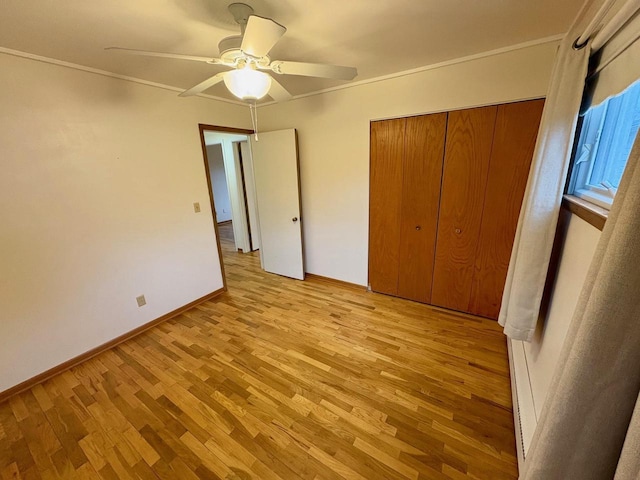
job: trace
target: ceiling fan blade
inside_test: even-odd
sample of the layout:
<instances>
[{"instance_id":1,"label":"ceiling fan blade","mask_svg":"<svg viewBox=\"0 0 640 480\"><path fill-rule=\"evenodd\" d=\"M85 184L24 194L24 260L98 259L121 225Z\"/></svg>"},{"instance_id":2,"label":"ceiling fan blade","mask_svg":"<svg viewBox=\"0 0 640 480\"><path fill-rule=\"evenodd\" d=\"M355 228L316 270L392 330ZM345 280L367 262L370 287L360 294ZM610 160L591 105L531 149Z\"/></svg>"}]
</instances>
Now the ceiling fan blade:
<instances>
[{"instance_id":1,"label":"ceiling fan blade","mask_svg":"<svg viewBox=\"0 0 640 480\"><path fill-rule=\"evenodd\" d=\"M228 72L221 72L207 79L193 87L180 93L179 96L182 97L193 96L203 92L214 85L223 81L224 75Z\"/></svg>"},{"instance_id":2,"label":"ceiling fan blade","mask_svg":"<svg viewBox=\"0 0 640 480\"><path fill-rule=\"evenodd\" d=\"M268 94L271 98L277 102L288 100L292 98L292 94L285 89L276 79L272 77L270 90L269 90Z\"/></svg>"},{"instance_id":3,"label":"ceiling fan blade","mask_svg":"<svg viewBox=\"0 0 640 480\"><path fill-rule=\"evenodd\" d=\"M222 63L220 59L209 57L195 56L161 52L139 50L117 47L108 47L104 50L111 50L133 55L146 56L169 58L203 62L215 64Z\"/></svg>"},{"instance_id":4,"label":"ceiling fan blade","mask_svg":"<svg viewBox=\"0 0 640 480\"><path fill-rule=\"evenodd\" d=\"M279 74L307 76L345 80L351 80L357 76L357 69L353 67L337 66L333 65L286 61L275 61L270 64L272 71Z\"/></svg>"},{"instance_id":5,"label":"ceiling fan blade","mask_svg":"<svg viewBox=\"0 0 640 480\"><path fill-rule=\"evenodd\" d=\"M256 57L263 57L269 52L286 31L285 27L270 19L261 17L254 15L250 15L248 19L241 46L241 50L247 54Z\"/></svg>"}]
</instances>

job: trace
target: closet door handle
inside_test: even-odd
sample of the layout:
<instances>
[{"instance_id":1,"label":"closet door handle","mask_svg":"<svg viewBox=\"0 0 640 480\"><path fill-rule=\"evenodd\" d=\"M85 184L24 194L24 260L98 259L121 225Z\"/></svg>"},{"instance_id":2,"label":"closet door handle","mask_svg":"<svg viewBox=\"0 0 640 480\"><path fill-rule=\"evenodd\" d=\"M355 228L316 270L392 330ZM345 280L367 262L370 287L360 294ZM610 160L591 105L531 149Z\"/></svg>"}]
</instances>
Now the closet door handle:
<instances>
[{"instance_id":1,"label":"closet door handle","mask_svg":"<svg viewBox=\"0 0 640 480\"><path fill-rule=\"evenodd\" d=\"M421 230L421 226L419 225L415 227L416 231L420 231Z\"/></svg>"}]
</instances>

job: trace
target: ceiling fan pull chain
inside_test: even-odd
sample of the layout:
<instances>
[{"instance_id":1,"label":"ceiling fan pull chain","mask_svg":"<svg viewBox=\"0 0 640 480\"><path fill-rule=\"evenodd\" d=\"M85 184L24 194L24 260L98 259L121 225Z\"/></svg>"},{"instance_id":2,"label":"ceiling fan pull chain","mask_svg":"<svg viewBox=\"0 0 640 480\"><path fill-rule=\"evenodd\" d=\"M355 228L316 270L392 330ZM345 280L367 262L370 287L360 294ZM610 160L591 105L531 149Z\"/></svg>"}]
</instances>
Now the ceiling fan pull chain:
<instances>
[{"instance_id":1,"label":"ceiling fan pull chain","mask_svg":"<svg viewBox=\"0 0 640 480\"><path fill-rule=\"evenodd\" d=\"M253 128L254 130L255 140L258 141L257 114L257 106L255 102L253 102L249 104L252 123Z\"/></svg>"}]
</instances>

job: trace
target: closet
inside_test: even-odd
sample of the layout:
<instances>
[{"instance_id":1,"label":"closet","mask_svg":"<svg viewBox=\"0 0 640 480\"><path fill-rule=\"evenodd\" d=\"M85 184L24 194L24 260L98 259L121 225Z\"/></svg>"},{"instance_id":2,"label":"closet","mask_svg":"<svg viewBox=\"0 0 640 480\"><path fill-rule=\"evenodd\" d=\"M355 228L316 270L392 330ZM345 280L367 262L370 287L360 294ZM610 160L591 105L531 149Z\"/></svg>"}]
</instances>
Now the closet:
<instances>
[{"instance_id":1,"label":"closet","mask_svg":"<svg viewBox=\"0 0 640 480\"><path fill-rule=\"evenodd\" d=\"M543 99L514 103L375 122L371 123L369 281L372 290L446 308L497 319L518 218L543 107Z\"/></svg>"}]
</instances>

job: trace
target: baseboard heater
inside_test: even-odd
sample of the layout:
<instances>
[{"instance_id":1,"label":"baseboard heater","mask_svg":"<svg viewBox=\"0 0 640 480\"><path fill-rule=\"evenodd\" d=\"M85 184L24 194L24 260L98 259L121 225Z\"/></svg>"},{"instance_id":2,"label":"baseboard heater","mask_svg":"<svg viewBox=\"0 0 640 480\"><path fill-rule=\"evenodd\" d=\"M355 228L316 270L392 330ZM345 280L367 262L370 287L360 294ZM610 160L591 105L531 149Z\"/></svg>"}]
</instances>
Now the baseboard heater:
<instances>
[{"instance_id":1,"label":"baseboard heater","mask_svg":"<svg viewBox=\"0 0 640 480\"><path fill-rule=\"evenodd\" d=\"M514 420L517 452L519 470L522 471L524 460L532 439L537 423L537 418L524 346L522 342L508 339L508 348L513 405Z\"/></svg>"}]
</instances>

